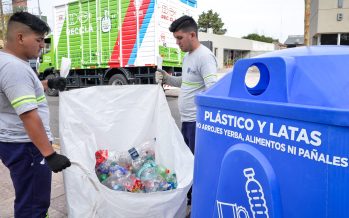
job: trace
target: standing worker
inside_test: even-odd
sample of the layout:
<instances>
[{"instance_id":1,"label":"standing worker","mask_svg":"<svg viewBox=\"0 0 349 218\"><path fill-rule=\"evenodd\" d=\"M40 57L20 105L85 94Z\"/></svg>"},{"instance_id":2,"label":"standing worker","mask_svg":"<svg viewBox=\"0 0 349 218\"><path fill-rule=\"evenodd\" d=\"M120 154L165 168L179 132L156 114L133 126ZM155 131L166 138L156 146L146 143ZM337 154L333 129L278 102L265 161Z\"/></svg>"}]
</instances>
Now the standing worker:
<instances>
[{"instance_id":1,"label":"standing worker","mask_svg":"<svg viewBox=\"0 0 349 218\"><path fill-rule=\"evenodd\" d=\"M44 93L44 86L56 89L64 90L66 82L64 78L55 78L41 83L37 76L29 65L28 60L38 57L42 48L44 47L44 37L50 30L46 23L30 13L24 12L17 12L10 17L7 28L7 42L3 51L0 51L0 158L4 164L9 170L14 187L16 196L14 204L15 216L17 218L35 217L40 218L46 217L50 202L52 169L53 172L58 172L70 166L71 164L68 158L55 152L51 144L53 139L49 125L49 112L47 102Z\"/></svg>"},{"instance_id":2,"label":"standing worker","mask_svg":"<svg viewBox=\"0 0 349 218\"><path fill-rule=\"evenodd\" d=\"M182 88L181 89L178 100L180 114L181 116L182 128L181 130L186 143L194 155L195 145L196 115L196 106L194 100L196 94L204 91L211 86L217 81L217 62L213 53L206 47L199 42L198 37L198 25L192 17L184 15L173 22L169 29L173 34L179 47L183 52L187 52L183 59L182 70L182 77L177 77L171 76L163 71L157 71L155 75L157 82L162 82L169 85ZM191 204L191 191L188 194L188 204Z\"/></svg>"}]
</instances>

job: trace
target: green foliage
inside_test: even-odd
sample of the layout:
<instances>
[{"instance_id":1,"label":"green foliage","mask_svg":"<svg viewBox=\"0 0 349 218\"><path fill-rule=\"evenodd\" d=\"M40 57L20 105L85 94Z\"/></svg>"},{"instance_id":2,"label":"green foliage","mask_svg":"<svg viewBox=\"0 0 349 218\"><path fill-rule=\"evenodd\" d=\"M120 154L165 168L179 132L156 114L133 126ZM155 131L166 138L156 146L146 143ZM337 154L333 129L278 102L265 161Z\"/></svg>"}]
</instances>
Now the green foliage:
<instances>
[{"instance_id":1,"label":"green foliage","mask_svg":"<svg viewBox=\"0 0 349 218\"><path fill-rule=\"evenodd\" d=\"M206 12L202 12L201 15L199 15L198 23L199 31L204 32L208 32L206 31L210 28L212 28L214 34L223 35L226 33L227 29L223 29L224 24L219 16L220 15L216 12L211 11L213 10L209 10Z\"/></svg>"},{"instance_id":2,"label":"green foliage","mask_svg":"<svg viewBox=\"0 0 349 218\"><path fill-rule=\"evenodd\" d=\"M259 35L255 33L251 34L247 34L249 35L245 36L241 38L248 39L258 41L265 42L269 43L278 42L278 39L273 39L273 38L262 35Z\"/></svg>"}]
</instances>

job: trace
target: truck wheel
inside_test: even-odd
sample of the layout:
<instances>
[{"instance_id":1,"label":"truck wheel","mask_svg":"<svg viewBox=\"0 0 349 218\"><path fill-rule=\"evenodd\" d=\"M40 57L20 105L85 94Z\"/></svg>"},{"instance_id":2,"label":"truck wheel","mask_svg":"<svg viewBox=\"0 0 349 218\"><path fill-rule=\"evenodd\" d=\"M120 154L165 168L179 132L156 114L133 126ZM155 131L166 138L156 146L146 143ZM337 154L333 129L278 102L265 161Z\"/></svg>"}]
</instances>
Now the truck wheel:
<instances>
[{"instance_id":1,"label":"truck wheel","mask_svg":"<svg viewBox=\"0 0 349 218\"><path fill-rule=\"evenodd\" d=\"M116 74L112 76L111 77L108 82L108 85L127 85L128 83L124 75L120 74Z\"/></svg>"},{"instance_id":2,"label":"truck wheel","mask_svg":"<svg viewBox=\"0 0 349 218\"><path fill-rule=\"evenodd\" d=\"M48 88L46 91L46 94L49 96L58 96L58 92L59 94L58 90ZM48 74L50 75L47 75L45 79L47 80L50 79L57 77L53 74Z\"/></svg>"}]
</instances>

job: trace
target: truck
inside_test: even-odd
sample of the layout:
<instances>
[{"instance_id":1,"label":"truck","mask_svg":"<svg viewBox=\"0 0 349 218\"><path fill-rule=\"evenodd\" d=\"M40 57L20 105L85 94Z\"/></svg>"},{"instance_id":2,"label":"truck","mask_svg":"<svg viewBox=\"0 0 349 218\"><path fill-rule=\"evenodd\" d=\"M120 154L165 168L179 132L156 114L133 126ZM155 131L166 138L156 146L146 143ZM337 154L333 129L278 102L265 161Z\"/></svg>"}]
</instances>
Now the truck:
<instances>
[{"instance_id":1,"label":"truck","mask_svg":"<svg viewBox=\"0 0 349 218\"><path fill-rule=\"evenodd\" d=\"M53 32L45 38L45 46L42 52L38 71L40 79L46 79L58 76L62 58L69 58L71 62L71 69L67 78L67 88L73 88L100 85L150 84L155 82L154 75L161 59L163 69L169 72L180 73L182 59L184 55L176 44L175 38L168 28L173 21L184 14L197 18L197 0L75 0L64 4L55 6L53 11L54 21ZM57 90L48 90L48 95L57 95Z\"/></svg>"}]
</instances>

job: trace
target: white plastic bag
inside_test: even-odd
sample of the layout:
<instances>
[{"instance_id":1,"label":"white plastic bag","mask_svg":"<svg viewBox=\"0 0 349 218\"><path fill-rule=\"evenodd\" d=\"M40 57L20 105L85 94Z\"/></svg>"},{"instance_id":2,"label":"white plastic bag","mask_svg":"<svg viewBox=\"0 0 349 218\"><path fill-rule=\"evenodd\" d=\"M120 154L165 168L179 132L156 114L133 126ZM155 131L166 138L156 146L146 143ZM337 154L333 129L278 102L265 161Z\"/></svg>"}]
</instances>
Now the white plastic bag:
<instances>
[{"instance_id":1,"label":"white plastic bag","mask_svg":"<svg viewBox=\"0 0 349 218\"><path fill-rule=\"evenodd\" d=\"M163 218L184 217L186 208L186 196L192 182L193 172L193 156L184 141L171 115L164 93L160 86L154 85L133 85L131 86L104 86L80 89L60 93L60 106L59 110L60 128L60 137L62 153L68 156L72 162L72 166L64 171L64 179L67 202L68 216L76 218L84 217L117 218ZM111 190L99 182L95 172L95 152L100 149L108 149L116 151L124 151L130 148L152 138L156 138L155 150L157 162L161 163L176 172L178 181L178 188L170 191L149 193L131 193Z\"/></svg>"},{"instance_id":2,"label":"white plastic bag","mask_svg":"<svg viewBox=\"0 0 349 218\"><path fill-rule=\"evenodd\" d=\"M68 76L71 66L71 59L69 58L62 57L61 64L60 72L60 76L66 78Z\"/></svg>"}]
</instances>

